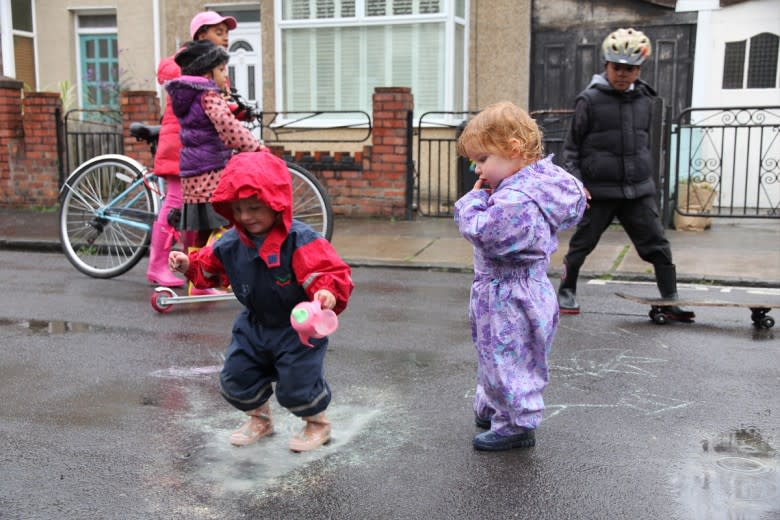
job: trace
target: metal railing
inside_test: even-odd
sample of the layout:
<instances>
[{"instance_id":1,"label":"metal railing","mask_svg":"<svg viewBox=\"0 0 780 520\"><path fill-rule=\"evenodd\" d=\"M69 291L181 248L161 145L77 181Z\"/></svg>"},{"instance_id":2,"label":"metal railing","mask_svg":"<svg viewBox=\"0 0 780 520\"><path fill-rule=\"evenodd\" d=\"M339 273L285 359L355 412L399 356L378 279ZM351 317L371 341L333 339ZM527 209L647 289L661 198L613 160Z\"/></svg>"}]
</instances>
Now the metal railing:
<instances>
[{"instance_id":1,"label":"metal railing","mask_svg":"<svg viewBox=\"0 0 780 520\"><path fill-rule=\"evenodd\" d=\"M366 141L370 138L372 131L372 124L370 115L364 111L345 111L290 111L270 112L254 111L254 122L249 124L249 128L259 130L259 137L268 144L300 143L357 143ZM356 135L342 134L333 135L333 130L350 131Z\"/></svg>"},{"instance_id":2,"label":"metal railing","mask_svg":"<svg viewBox=\"0 0 780 520\"><path fill-rule=\"evenodd\" d=\"M740 107L688 108L681 113L671 128L670 171L671 188L675 193L676 212L685 216L756 218L780 218L780 106L765 107Z\"/></svg>"},{"instance_id":3,"label":"metal railing","mask_svg":"<svg viewBox=\"0 0 780 520\"><path fill-rule=\"evenodd\" d=\"M122 154L124 149L122 119L121 113L113 110L98 110L74 109L66 112L63 121L63 130L64 138L60 144L63 148L59 150L61 160L64 165L64 172L70 172L87 160L102 154Z\"/></svg>"},{"instance_id":4,"label":"metal railing","mask_svg":"<svg viewBox=\"0 0 780 520\"><path fill-rule=\"evenodd\" d=\"M410 210L424 216L449 217L453 215L453 207L458 198L471 189L476 179L476 175L470 168L468 159L458 156L456 148L457 140L469 117L479 113L476 111L457 111L453 112L427 112L421 115L415 128L416 168L410 168L409 175L414 181L410 183L414 188L413 204ZM573 117L573 110L559 109L532 111L531 115L536 120L543 132L543 143L545 154L553 153L555 162L559 164L564 141Z\"/></svg>"}]
</instances>

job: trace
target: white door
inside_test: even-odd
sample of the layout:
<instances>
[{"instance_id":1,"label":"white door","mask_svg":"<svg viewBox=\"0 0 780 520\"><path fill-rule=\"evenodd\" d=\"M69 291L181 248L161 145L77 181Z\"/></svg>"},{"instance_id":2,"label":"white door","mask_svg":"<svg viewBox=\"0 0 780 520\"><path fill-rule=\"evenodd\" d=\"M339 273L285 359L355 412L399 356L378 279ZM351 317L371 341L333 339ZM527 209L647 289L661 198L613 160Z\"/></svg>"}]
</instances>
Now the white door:
<instances>
[{"instance_id":1,"label":"white door","mask_svg":"<svg viewBox=\"0 0 780 520\"><path fill-rule=\"evenodd\" d=\"M258 107L262 107L262 77L260 38L260 23L240 22L238 27L230 32L229 52L230 58L228 68L231 84L242 97Z\"/></svg>"}]
</instances>

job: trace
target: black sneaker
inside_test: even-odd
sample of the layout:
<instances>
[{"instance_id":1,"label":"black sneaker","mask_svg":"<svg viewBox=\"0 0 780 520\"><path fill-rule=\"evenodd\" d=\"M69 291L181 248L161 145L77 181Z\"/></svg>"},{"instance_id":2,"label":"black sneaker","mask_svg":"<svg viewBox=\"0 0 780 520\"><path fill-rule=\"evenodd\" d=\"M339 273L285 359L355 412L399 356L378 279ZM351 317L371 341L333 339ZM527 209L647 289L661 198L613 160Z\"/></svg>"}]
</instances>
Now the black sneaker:
<instances>
[{"instance_id":1,"label":"black sneaker","mask_svg":"<svg viewBox=\"0 0 780 520\"><path fill-rule=\"evenodd\" d=\"M527 448L535 446L535 434L534 430L526 430L521 433L504 436L498 434L492 431L486 431L475 436L473 440L473 446L476 450L485 451L502 451L517 448Z\"/></svg>"},{"instance_id":2,"label":"black sneaker","mask_svg":"<svg viewBox=\"0 0 780 520\"><path fill-rule=\"evenodd\" d=\"M672 306L668 306L660 307L669 320L688 323L693 322L695 317L695 312L685 310L676 305Z\"/></svg>"},{"instance_id":3,"label":"black sneaker","mask_svg":"<svg viewBox=\"0 0 780 520\"><path fill-rule=\"evenodd\" d=\"M573 289L563 288L558 291L558 302L560 310L560 314L576 315L580 313L580 308L576 300L576 294Z\"/></svg>"}]
</instances>

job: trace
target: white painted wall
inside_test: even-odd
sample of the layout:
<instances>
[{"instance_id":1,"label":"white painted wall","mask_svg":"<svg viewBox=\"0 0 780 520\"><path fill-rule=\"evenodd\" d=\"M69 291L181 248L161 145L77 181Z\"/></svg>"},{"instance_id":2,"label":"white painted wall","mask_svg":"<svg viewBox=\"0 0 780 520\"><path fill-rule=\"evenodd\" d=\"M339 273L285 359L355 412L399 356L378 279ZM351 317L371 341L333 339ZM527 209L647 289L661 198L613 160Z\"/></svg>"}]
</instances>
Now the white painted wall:
<instances>
[{"instance_id":1,"label":"white painted wall","mask_svg":"<svg viewBox=\"0 0 780 520\"><path fill-rule=\"evenodd\" d=\"M780 36L780 0L753 0L728 7L720 8L717 1L703 0L680 1L677 10L698 10L697 30L693 81L692 106L697 107L726 106L761 106L780 105L780 88L766 89L721 89L722 83L725 47L726 42L746 40L765 31Z\"/></svg>"}]
</instances>

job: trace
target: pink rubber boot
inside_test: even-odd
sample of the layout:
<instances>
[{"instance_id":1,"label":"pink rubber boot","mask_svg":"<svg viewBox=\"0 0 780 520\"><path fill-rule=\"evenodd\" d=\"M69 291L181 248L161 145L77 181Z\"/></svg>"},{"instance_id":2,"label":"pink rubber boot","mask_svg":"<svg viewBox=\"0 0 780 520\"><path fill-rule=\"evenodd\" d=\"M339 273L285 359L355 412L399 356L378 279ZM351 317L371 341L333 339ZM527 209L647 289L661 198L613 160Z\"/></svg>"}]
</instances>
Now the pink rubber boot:
<instances>
[{"instance_id":1,"label":"pink rubber boot","mask_svg":"<svg viewBox=\"0 0 780 520\"><path fill-rule=\"evenodd\" d=\"M289 442L289 449L294 452L301 452L310 451L318 448L331 441L331 423L326 419L324 411L314 416L302 417L306 424L303 431L293 436Z\"/></svg>"},{"instance_id":2,"label":"pink rubber boot","mask_svg":"<svg viewBox=\"0 0 780 520\"><path fill-rule=\"evenodd\" d=\"M268 401L258 408L245 413L249 416L249 420L243 424L240 428L231 434L230 443L235 446L245 446L256 442L262 438L273 433L273 427L270 408Z\"/></svg>"},{"instance_id":3,"label":"pink rubber boot","mask_svg":"<svg viewBox=\"0 0 780 520\"><path fill-rule=\"evenodd\" d=\"M169 233L167 227L163 224L159 222L154 222L152 230L152 236L149 251L149 260L147 272L147 279L152 284L170 287L181 287L186 283L172 274L168 267L168 258L171 247L166 247L169 242Z\"/></svg>"}]
</instances>

